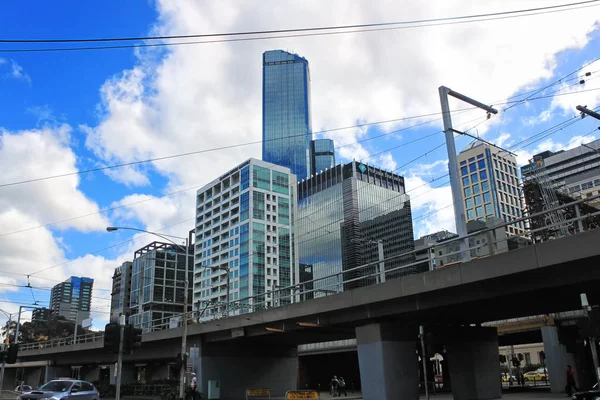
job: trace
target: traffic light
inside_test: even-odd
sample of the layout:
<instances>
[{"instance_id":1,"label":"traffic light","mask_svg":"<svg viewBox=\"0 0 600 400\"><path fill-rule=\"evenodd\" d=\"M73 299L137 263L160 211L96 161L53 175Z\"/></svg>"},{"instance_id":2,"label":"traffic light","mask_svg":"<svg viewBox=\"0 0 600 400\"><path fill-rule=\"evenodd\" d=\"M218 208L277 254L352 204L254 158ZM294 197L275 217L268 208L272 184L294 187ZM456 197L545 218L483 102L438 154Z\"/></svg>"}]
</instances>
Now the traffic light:
<instances>
[{"instance_id":1,"label":"traffic light","mask_svg":"<svg viewBox=\"0 0 600 400\"><path fill-rule=\"evenodd\" d=\"M6 352L6 363L9 364L14 364L17 362L18 350L18 344L13 343L13 344L9 346L7 351Z\"/></svg>"},{"instance_id":2,"label":"traffic light","mask_svg":"<svg viewBox=\"0 0 600 400\"><path fill-rule=\"evenodd\" d=\"M105 326L104 337L104 350L110 354L119 354L120 330L120 326L115 323L110 323Z\"/></svg>"},{"instance_id":3,"label":"traffic light","mask_svg":"<svg viewBox=\"0 0 600 400\"><path fill-rule=\"evenodd\" d=\"M142 335L142 329L136 328L132 325L127 325L124 327L123 350L123 354L131 354L137 349L141 347Z\"/></svg>"}]
</instances>

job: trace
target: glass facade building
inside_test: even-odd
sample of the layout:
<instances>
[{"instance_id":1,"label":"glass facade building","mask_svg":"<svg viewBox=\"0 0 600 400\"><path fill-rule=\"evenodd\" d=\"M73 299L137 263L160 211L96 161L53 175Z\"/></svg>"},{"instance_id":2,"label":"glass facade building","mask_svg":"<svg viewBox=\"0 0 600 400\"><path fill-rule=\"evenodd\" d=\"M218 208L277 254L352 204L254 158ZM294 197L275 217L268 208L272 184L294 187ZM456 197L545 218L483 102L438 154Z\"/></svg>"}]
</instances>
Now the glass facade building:
<instances>
[{"instance_id":1,"label":"glass facade building","mask_svg":"<svg viewBox=\"0 0 600 400\"><path fill-rule=\"evenodd\" d=\"M294 235L294 220L296 212L296 177L288 168L255 159L250 159L201 188L197 192L194 287L194 304L221 303L223 307L207 309L206 314L224 312L227 298L227 268L230 274L230 302L237 302L237 306L230 307L230 316L261 308L289 303L290 299L279 299L271 292L276 288L289 286L298 283L297 252Z\"/></svg>"},{"instance_id":2,"label":"glass facade building","mask_svg":"<svg viewBox=\"0 0 600 400\"><path fill-rule=\"evenodd\" d=\"M341 273L345 271L379 259L377 241L382 240L386 258L412 251L414 247L412 220L409 196L405 192L404 180L401 176L355 162L339 165L298 184L298 217L296 222L298 235L299 263L306 271L310 267L312 278L317 280L313 284L315 298L333 291L345 290L374 283L374 277L360 279L364 271ZM410 254L385 263L386 271L414 262L414 255ZM413 266L385 273L387 279L415 272ZM334 274L339 274L335 277L318 280ZM342 282L355 278L353 282L342 284Z\"/></svg>"},{"instance_id":3,"label":"glass facade building","mask_svg":"<svg viewBox=\"0 0 600 400\"><path fill-rule=\"evenodd\" d=\"M66 281L58 284L53 287L51 291L50 309L54 314L62 316L71 321L80 323L84 320L90 317L91 301L93 283L93 279L85 277L78 277L72 276Z\"/></svg>"},{"instance_id":4,"label":"glass facade building","mask_svg":"<svg viewBox=\"0 0 600 400\"><path fill-rule=\"evenodd\" d=\"M517 171L516 158L509 152L499 147L476 140L460 153L457 157L466 222L477 220L484 221L490 217L496 217L506 222L523 217L522 198L520 192L519 177ZM522 235L525 231L525 226L523 222L507 226L507 233Z\"/></svg>"},{"instance_id":5,"label":"glass facade building","mask_svg":"<svg viewBox=\"0 0 600 400\"><path fill-rule=\"evenodd\" d=\"M297 55L280 50L266 51L263 55L263 137L262 159L267 162L286 167L300 180L310 177L311 173L310 149L312 136L310 105L310 78L308 61L304 58Z\"/></svg>"},{"instance_id":6,"label":"glass facade building","mask_svg":"<svg viewBox=\"0 0 600 400\"><path fill-rule=\"evenodd\" d=\"M192 273L193 267L193 249L189 251L188 271L186 265L184 249L169 243L153 242L135 252L132 268L130 306L130 314L129 323L143 330L143 332L165 329L169 326L169 320L173 315L178 316L184 311L184 303L185 281L191 282L193 277ZM188 299L191 299L192 291L191 285L188 290ZM192 303L188 300L188 312L192 311Z\"/></svg>"},{"instance_id":7,"label":"glass facade building","mask_svg":"<svg viewBox=\"0 0 600 400\"><path fill-rule=\"evenodd\" d=\"M129 310L131 291L132 269L132 262L127 261L115 269L112 280L111 303L111 307L110 318L111 322L118 322L120 315L124 315L129 316L130 314Z\"/></svg>"},{"instance_id":8,"label":"glass facade building","mask_svg":"<svg viewBox=\"0 0 600 400\"><path fill-rule=\"evenodd\" d=\"M335 152L333 139L317 139L312 141L311 142L311 169L314 174L320 173L335 166Z\"/></svg>"}]
</instances>

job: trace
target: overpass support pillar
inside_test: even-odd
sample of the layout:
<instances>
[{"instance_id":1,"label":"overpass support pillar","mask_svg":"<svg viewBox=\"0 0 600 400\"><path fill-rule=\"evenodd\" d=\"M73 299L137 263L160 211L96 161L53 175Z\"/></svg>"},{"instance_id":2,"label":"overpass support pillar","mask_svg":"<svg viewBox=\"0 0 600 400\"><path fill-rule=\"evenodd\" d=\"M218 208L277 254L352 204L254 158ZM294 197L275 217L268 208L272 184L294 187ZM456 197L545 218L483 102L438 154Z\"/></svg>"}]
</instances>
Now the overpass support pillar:
<instances>
[{"instance_id":1,"label":"overpass support pillar","mask_svg":"<svg viewBox=\"0 0 600 400\"><path fill-rule=\"evenodd\" d=\"M419 399L419 373L418 358L416 352L416 340L417 332L415 328L388 323L376 323L356 328L357 346L363 399L368 400L389 400L401 398L406 400Z\"/></svg>"},{"instance_id":2,"label":"overpass support pillar","mask_svg":"<svg viewBox=\"0 0 600 400\"><path fill-rule=\"evenodd\" d=\"M497 332L496 328L478 327L467 327L449 331L450 336L446 340L446 352L444 356L448 361L448 367L452 384L453 396L455 400L484 400L501 398L502 394Z\"/></svg>"},{"instance_id":3,"label":"overpass support pillar","mask_svg":"<svg viewBox=\"0 0 600 400\"><path fill-rule=\"evenodd\" d=\"M575 360L572 354L568 353L565 345L560 341L558 327L554 326L542 326L541 330L544 347L544 351L546 358L546 364L549 377L550 388L552 393L564 393L566 384L566 373L567 365L572 365L575 372L576 380L578 377L578 373Z\"/></svg>"}]
</instances>

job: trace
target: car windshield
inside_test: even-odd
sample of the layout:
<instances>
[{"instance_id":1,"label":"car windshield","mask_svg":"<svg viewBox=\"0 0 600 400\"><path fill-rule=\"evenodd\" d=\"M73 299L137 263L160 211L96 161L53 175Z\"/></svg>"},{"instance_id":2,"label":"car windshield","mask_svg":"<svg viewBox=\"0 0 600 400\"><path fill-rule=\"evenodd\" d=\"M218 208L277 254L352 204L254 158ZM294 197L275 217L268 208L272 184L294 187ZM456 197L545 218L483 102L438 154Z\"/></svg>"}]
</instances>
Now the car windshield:
<instances>
[{"instance_id":1,"label":"car windshield","mask_svg":"<svg viewBox=\"0 0 600 400\"><path fill-rule=\"evenodd\" d=\"M60 392L64 392L68 390L72 386L73 382L69 381L51 381L40 387L40 390L47 391Z\"/></svg>"}]
</instances>

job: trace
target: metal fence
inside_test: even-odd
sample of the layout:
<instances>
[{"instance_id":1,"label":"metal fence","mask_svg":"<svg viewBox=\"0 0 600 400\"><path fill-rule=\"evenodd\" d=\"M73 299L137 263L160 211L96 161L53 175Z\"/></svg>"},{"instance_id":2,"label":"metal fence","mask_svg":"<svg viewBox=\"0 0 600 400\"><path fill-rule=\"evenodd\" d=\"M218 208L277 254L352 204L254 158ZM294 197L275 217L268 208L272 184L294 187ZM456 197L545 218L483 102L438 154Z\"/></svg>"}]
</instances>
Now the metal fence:
<instances>
[{"instance_id":1,"label":"metal fence","mask_svg":"<svg viewBox=\"0 0 600 400\"><path fill-rule=\"evenodd\" d=\"M188 323L201 323L283 306L310 298L315 298L335 294L356 286L363 286L380 283L384 280L395 279L404 275L413 274L416 267L427 263L429 271L460 263L464 252L468 252L472 260L488 257L512 250L506 243L519 239L518 247L537 246L530 235L544 228L558 234L546 235L551 241L562 237L558 232L568 232L568 235L575 235L588 230L595 229L600 211L585 214L577 213L575 217L541 227L520 236L506 234L506 227L524 222L528 225L530 220L563 209L577 207L581 204L600 198L600 194L588 198L575 201L507 222L501 222L461 237L434 244L424 249L428 255L427 260L420 260L386 269L383 264L424 251L423 249L415 250L372 262L323 277L305 281L295 285L268 290L263 293L229 302L207 303L202 313L192 312L186 314ZM24 351L72 345L75 341L70 337L43 342L22 344L20 349ZM76 344L103 341L103 332L79 336L76 340ZM151 322L152 330L163 330L169 328L170 318L182 316L179 314ZM469 244L461 250L460 241ZM454 259L458 260L449 263L443 262ZM570 229L563 229L565 224Z\"/></svg>"}]
</instances>

